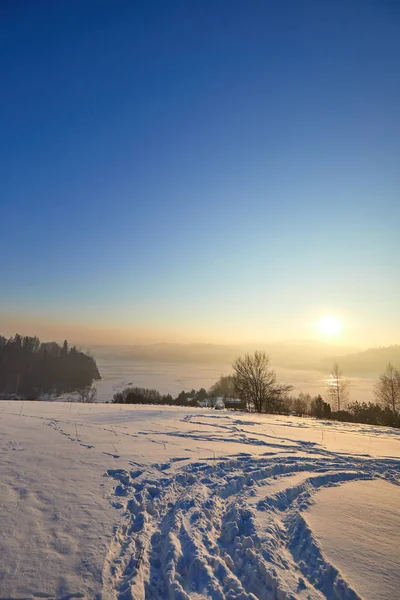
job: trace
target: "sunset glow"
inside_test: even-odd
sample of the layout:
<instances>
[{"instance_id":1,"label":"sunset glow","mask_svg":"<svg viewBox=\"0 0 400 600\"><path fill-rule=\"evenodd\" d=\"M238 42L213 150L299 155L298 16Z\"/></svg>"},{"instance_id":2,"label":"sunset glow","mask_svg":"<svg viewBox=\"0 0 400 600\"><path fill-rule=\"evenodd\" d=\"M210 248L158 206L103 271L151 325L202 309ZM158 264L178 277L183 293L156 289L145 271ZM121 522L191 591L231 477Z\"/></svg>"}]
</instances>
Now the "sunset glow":
<instances>
[{"instance_id":1,"label":"sunset glow","mask_svg":"<svg viewBox=\"0 0 400 600\"><path fill-rule=\"evenodd\" d=\"M324 335L330 337L338 335L342 330L343 326L341 322L335 317L331 315L326 315L319 320L317 324L319 331Z\"/></svg>"}]
</instances>

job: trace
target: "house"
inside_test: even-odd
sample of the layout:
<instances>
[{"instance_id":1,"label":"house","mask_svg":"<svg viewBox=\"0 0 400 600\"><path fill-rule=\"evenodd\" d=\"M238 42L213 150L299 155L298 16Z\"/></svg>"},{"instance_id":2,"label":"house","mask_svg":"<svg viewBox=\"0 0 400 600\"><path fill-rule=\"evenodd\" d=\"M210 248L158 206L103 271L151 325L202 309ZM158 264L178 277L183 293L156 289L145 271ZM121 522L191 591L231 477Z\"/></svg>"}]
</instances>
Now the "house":
<instances>
[{"instance_id":1,"label":"house","mask_svg":"<svg viewBox=\"0 0 400 600\"><path fill-rule=\"evenodd\" d=\"M214 406L218 410L224 409L224 408L236 410L247 410L247 405L246 401L244 401L238 398L233 398L215 397L208 399L208 406Z\"/></svg>"},{"instance_id":2,"label":"house","mask_svg":"<svg viewBox=\"0 0 400 600\"><path fill-rule=\"evenodd\" d=\"M227 409L236 410L247 411L248 409L247 402L244 400L237 398L225 398L224 401L225 406Z\"/></svg>"}]
</instances>

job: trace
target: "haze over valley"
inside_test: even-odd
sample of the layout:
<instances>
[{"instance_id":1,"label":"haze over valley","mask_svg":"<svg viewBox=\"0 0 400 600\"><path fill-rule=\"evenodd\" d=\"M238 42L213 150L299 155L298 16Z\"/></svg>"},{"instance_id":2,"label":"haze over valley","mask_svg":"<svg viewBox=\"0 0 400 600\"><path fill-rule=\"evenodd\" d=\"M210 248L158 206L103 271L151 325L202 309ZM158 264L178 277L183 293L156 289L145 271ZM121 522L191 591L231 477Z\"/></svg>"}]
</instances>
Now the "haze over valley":
<instances>
[{"instance_id":1,"label":"haze over valley","mask_svg":"<svg viewBox=\"0 0 400 600\"><path fill-rule=\"evenodd\" d=\"M400 167L400 0L361 0L146 0L8 0L0 2L0 600L395 600L400 591Z\"/></svg>"}]
</instances>

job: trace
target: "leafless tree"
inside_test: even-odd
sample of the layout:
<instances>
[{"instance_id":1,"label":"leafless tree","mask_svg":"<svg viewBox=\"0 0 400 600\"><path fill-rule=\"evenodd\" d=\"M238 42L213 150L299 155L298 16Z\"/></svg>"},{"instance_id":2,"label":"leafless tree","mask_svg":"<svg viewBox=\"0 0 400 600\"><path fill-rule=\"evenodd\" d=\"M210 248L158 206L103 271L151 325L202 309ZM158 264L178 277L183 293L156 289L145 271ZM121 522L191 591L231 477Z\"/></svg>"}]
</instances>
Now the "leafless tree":
<instances>
[{"instance_id":1,"label":"leafless tree","mask_svg":"<svg viewBox=\"0 0 400 600\"><path fill-rule=\"evenodd\" d=\"M217 396L212 396L207 399L207 403L208 407L213 408L215 408L217 401Z\"/></svg>"},{"instance_id":2,"label":"leafless tree","mask_svg":"<svg viewBox=\"0 0 400 600\"><path fill-rule=\"evenodd\" d=\"M347 402L349 395L349 382L346 380L344 380L338 364L334 363L330 377L327 382L328 388L328 394L327 392L329 403L339 412Z\"/></svg>"},{"instance_id":3,"label":"leafless tree","mask_svg":"<svg viewBox=\"0 0 400 600\"><path fill-rule=\"evenodd\" d=\"M386 368L385 372L380 375L374 390L374 394L377 401L379 403L390 408L395 414L400 408L400 369L395 368L390 362Z\"/></svg>"},{"instance_id":4,"label":"leafless tree","mask_svg":"<svg viewBox=\"0 0 400 600\"><path fill-rule=\"evenodd\" d=\"M78 401L80 402L87 403L91 403L95 402L97 394L97 392L96 388L89 386L84 387L84 388L77 390L78 397Z\"/></svg>"},{"instance_id":5,"label":"leafless tree","mask_svg":"<svg viewBox=\"0 0 400 600\"><path fill-rule=\"evenodd\" d=\"M311 398L310 394L305 394L301 391L298 397L293 399L293 409L298 416L302 416L308 413L311 403Z\"/></svg>"},{"instance_id":6,"label":"leafless tree","mask_svg":"<svg viewBox=\"0 0 400 600\"><path fill-rule=\"evenodd\" d=\"M235 388L234 385L234 379L233 375L228 375L222 376L211 387L208 394L212 397L217 397L230 398L234 397Z\"/></svg>"},{"instance_id":7,"label":"leafless tree","mask_svg":"<svg viewBox=\"0 0 400 600\"><path fill-rule=\"evenodd\" d=\"M235 392L241 399L253 404L256 411L260 413L264 411L268 412L272 412L279 402L292 388L292 386L278 384L276 378L276 373L270 366L270 358L263 352L257 351L253 354L247 354L243 357L237 358L233 363Z\"/></svg>"}]
</instances>

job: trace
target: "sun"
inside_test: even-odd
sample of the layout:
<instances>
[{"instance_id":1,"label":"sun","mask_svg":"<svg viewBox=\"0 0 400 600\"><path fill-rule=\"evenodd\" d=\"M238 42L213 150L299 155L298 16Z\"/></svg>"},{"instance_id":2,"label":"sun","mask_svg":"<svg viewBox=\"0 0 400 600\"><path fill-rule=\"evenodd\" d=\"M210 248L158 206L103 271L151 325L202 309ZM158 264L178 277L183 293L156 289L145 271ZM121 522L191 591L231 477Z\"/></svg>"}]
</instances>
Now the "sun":
<instances>
[{"instance_id":1,"label":"sun","mask_svg":"<svg viewBox=\"0 0 400 600\"><path fill-rule=\"evenodd\" d=\"M326 336L332 337L338 335L341 331L343 326L341 322L335 317L331 315L327 315L318 320L317 326L320 332Z\"/></svg>"}]
</instances>

